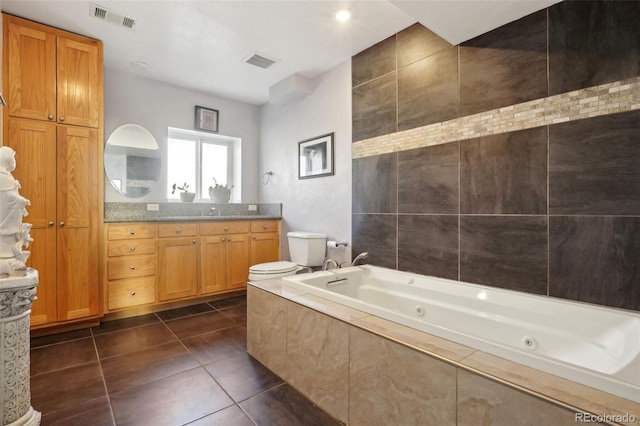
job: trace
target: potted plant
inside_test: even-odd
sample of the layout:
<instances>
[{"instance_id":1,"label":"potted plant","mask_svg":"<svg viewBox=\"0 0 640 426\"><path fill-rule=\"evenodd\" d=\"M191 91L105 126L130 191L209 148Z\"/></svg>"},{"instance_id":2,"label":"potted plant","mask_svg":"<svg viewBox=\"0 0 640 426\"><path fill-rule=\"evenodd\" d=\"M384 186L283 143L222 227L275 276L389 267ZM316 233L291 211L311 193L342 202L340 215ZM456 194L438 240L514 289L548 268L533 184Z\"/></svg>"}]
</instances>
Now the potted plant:
<instances>
[{"instance_id":1,"label":"potted plant","mask_svg":"<svg viewBox=\"0 0 640 426\"><path fill-rule=\"evenodd\" d=\"M231 189L233 188L233 184L230 188L226 185L222 185L218 184L216 179L212 178L215 184L209 187L209 193L211 200L215 203L228 203L230 200Z\"/></svg>"},{"instance_id":2,"label":"potted plant","mask_svg":"<svg viewBox=\"0 0 640 426\"><path fill-rule=\"evenodd\" d=\"M194 192L190 192L188 191L189 185L185 182L182 186L178 186L175 182L172 187L172 194L174 194L177 189L183 191L180 193L180 197L181 201L186 202L193 202L196 194Z\"/></svg>"}]
</instances>

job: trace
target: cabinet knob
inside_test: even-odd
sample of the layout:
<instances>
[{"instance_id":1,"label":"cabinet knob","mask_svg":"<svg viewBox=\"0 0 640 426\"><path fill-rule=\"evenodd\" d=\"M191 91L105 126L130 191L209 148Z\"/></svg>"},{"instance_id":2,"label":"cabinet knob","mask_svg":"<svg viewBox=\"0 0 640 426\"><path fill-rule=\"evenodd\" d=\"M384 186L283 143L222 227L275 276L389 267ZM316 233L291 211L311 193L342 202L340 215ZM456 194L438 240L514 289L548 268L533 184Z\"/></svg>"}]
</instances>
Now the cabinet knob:
<instances>
[{"instance_id":1,"label":"cabinet knob","mask_svg":"<svg viewBox=\"0 0 640 426\"><path fill-rule=\"evenodd\" d=\"M267 230L268 229L268 225L264 225L263 228L263 229Z\"/></svg>"},{"instance_id":2,"label":"cabinet knob","mask_svg":"<svg viewBox=\"0 0 640 426\"><path fill-rule=\"evenodd\" d=\"M230 242L231 240L231 238L227 238L227 241Z\"/></svg>"},{"instance_id":3,"label":"cabinet knob","mask_svg":"<svg viewBox=\"0 0 640 426\"><path fill-rule=\"evenodd\" d=\"M192 244L196 244L197 242L196 238L195 240L194 238L192 241Z\"/></svg>"},{"instance_id":4,"label":"cabinet knob","mask_svg":"<svg viewBox=\"0 0 640 426\"><path fill-rule=\"evenodd\" d=\"M225 232L226 231L229 229L226 225L224 228Z\"/></svg>"},{"instance_id":5,"label":"cabinet knob","mask_svg":"<svg viewBox=\"0 0 640 426\"><path fill-rule=\"evenodd\" d=\"M255 235L251 238L254 240L258 239L257 238Z\"/></svg>"},{"instance_id":6,"label":"cabinet knob","mask_svg":"<svg viewBox=\"0 0 640 426\"><path fill-rule=\"evenodd\" d=\"M48 221L48 226L53 226L54 224L53 220L52 222L51 220L49 223Z\"/></svg>"},{"instance_id":7,"label":"cabinet knob","mask_svg":"<svg viewBox=\"0 0 640 426\"><path fill-rule=\"evenodd\" d=\"M135 296L136 294L136 292L135 291L131 291L130 295L131 293L131 296Z\"/></svg>"},{"instance_id":8,"label":"cabinet knob","mask_svg":"<svg viewBox=\"0 0 640 426\"><path fill-rule=\"evenodd\" d=\"M65 120L64 116L62 116L58 119L62 122L66 121Z\"/></svg>"},{"instance_id":9,"label":"cabinet knob","mask_svg":"<svg viewBox=\"0 0 640 426\"><path fill-rule=\"evenodd\" d=\"M130 249L132 252L135 251L136 246L135 248L135 246L131 246Z\"/></svg>"},{"instance_id":10,"label":"cabinet knob","mask_svg":"<svg viewBox=\"0 0 640 426\"><path fill-rule=\"evenodd\" d=\"M53 120L54 118L53 114L49 114L48 117L49 120Z\"/></svg>"},{"instance_id":11,"label":"cabinet knob","mask_svg":"<svg viewBox=\"0 0 640 426\"><path fill-rule=\"evenodd\" d=\"M130 235L135 235L136 231L132 229L131 231L130 229Z\"/></svg>"},{"instance_id":12,"label":"cabinet knob","mask_svg":"<svg viewBox=\"0 0 640 426\"><path fill-rule=\"evenodd\" d=\"M176 233L180 233L181 231L181 229L180 228L176 228Z\"/></svg>"},{"instance_id":13,"label":"cabinet knob","mask_svg":"<svg viewBox=\"0 0 640 426\"><path fill-rule=\"evenodd\" d=\"M224 242L225 241L225 237L221 237L221 241Z\"/></svg>"},{"instance_id":14,"label":"cabinet knob","mask_svg":"<svg viewBox=\"0 0 640 426\"><path fill-rule=\"evenodd\" d=\"M131 266L130 268L131 270L135 270L136 268L136 266Z\"/></svg>"},{"instance_id":15,"label":"cabinet knob","mask_svg":"<svg viewBox=\"0 0 640 426\"><path fill-rule=\"evenodd\" d=\"M62 220L59 224L60 227L63 227L65 224L64 220L63 222Z\"/></svg>"}]
</instances>

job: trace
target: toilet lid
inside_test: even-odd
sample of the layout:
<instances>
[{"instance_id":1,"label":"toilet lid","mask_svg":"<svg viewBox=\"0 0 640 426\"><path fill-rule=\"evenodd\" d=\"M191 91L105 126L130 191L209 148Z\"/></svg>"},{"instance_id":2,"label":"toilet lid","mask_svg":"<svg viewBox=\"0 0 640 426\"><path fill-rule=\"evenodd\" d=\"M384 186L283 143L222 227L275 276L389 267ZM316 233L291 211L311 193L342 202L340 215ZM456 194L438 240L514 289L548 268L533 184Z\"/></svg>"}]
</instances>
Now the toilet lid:
<instances>
[{"instance_id":1,"label":"toilet lid","mask_svg":"<svg viewBox=\"0 0 640 426\"><path fill-rule=\"evenodd\" d=\"M279 261L275 262L271 262L259 264L251 266L249 271L252 273L265 274L278 274L282 273L291 272L297 269L298 265L294 263L286 261Z\"/></svg>"}]
</instances>

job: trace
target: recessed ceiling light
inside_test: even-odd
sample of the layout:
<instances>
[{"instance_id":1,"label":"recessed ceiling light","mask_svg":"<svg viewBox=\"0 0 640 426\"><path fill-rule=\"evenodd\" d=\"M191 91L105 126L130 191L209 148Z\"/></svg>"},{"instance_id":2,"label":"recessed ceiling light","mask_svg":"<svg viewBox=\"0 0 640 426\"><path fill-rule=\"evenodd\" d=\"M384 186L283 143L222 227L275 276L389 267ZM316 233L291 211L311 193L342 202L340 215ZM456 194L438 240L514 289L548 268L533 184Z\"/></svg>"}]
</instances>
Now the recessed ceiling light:
<instances>
[{"instance_id":1,"label":"recessed ceiling light","mask_svg":"<svg viewBox=\"0 0 640 426\"><path fill-rule=\"evenodd\" d=\"M335 15L336 20L340 21L341 22L345 22L349 20L351 16L351 12L347 9L340 9Z\"/></svg>"}]
</instances>

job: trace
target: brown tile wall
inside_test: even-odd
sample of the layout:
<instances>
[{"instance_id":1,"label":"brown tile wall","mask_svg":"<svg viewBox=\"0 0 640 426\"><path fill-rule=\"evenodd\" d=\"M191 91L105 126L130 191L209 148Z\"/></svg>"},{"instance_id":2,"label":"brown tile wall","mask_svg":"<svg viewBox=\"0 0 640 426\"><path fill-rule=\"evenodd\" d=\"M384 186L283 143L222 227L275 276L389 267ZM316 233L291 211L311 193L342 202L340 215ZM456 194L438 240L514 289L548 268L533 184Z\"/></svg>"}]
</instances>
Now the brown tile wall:
<instances>
[{"instance_id":1,"label":"brown tile wall","mask_svg":"<svg viewBox=\"0 0 640 426\"><path fill-rule=\"evenodd\" d=\"M417 273L640 311L640 244L640 147L640 37L635 27L640 17L639 2L563 2L457 46L452 47L418 23L353 58L353 69L367 68L365 57L387 55L386 68L376 67L376 77L354 79L352 253L370 252L369 263ZM356 92L371 99L383 78L397 85L396 121L382 124L380 115L361 114ZM443 65L442 58L454 50L459 59L454 65ZM397 55L397 68L389 68L388 55ZM449 78L460 88L449 94ZM386 97L383 110L393 110ZM380 130L387 126L398 130Z\"/></svg>"}]
</instances>

